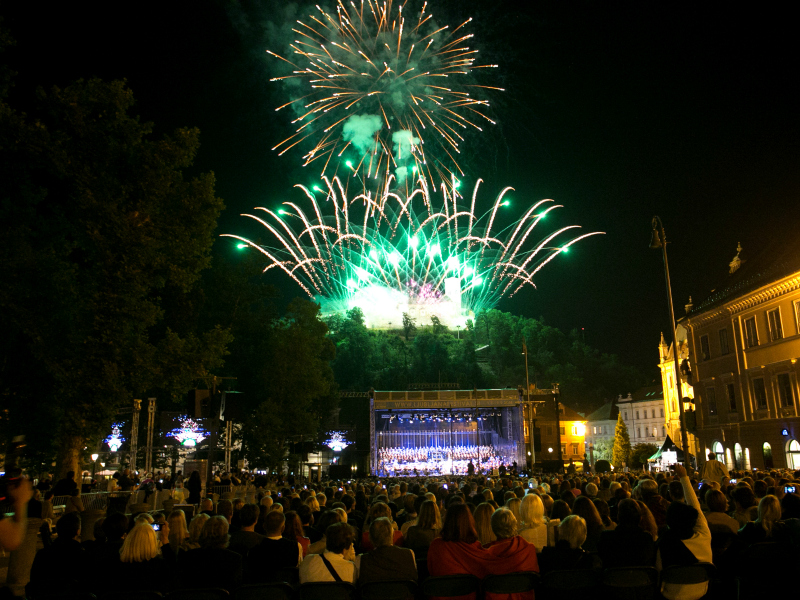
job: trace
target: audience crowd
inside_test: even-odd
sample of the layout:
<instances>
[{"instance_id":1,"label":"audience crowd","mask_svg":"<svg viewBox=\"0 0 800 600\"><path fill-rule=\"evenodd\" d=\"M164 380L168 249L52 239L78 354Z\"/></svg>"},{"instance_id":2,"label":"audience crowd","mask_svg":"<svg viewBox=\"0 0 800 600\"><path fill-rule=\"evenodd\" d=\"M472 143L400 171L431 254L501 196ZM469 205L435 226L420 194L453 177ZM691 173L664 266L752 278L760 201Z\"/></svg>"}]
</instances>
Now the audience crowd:
<instances>
[{"instance_id":1,"label":"audience crowd","mask_svg":"<svg viewBox=\"0 0 800 600\"><path fill-rule=\"evenodd\" d=\"M359 585L387 580L418 580L428 576L472 574L478 577L522 571L598 570L610 567L649 566L661 570L671 566L713 562L720 574L733 576L749 565L754 547L770 541L791 549L800 543L800 486L800 472L737 472L735 481L691 479L679 464L673 473L642 473L545 475L535 478L442 477L395 480L368 478L348 482L306 483L265 478L258 481L245 475L224 475L225 481L248 481L257 488L254 503L189 492L187 510L157 511L130 515L111 513L94 523L91 535L83 535L79 508L65 512L55 523L55 540L48 539L33 561L26 595L33 600L51 595L88 592L103 593L124 580L126 589L168 592L178 587L235 589L242 584L287 580L299 576L299 582L344 581ZM661 591L665 598L695 599L707 593L707 583L665 584ZM34 496L28 510L41 517L45 501Z\"/></svg>"}]
</instances>

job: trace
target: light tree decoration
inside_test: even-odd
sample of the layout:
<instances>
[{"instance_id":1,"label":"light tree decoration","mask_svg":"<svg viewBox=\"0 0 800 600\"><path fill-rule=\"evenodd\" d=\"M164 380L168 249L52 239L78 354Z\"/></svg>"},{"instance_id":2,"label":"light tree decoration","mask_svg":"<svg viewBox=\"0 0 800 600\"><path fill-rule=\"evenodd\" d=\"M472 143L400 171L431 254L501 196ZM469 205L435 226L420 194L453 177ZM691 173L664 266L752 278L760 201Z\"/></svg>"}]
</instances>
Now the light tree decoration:
<instances>
[{"instance_id":1,"label":"light tree decoration","mask_svg":"<svg viewBox=\"0 0 800 600\"><path fill-rule=\"evenodd\" d=\"M165 435L168 437L172 437L178 441L181 446L188 447L195 447L208 437L208 433L197 421L183 414L179 419L181 423L179 427L172 430Z\"/></svg>"},{"instance_id":2,"label":"light tree decoration","mask_svg":"<svg viewBox=\"0 0 800 600\"><path fill-rule=\"evenodd\" d=\"M125 441L126 441L121 432L122 427L124 426L124 422L114 422L112 426L111 434L104 440L112 453L116 453Z\"/></svg>"},{"instance_id":3,"label":"light tree decoration","mask_svg":"<svg viewBox=\"0 0 800 600\"><path fill-rule=\"evenodd\" d=\"M337 431L329 432L330 438L326 440L325 445L335 452L339 452L351 445L344 437L344 432Z\"/></svg>"}]
</instances>

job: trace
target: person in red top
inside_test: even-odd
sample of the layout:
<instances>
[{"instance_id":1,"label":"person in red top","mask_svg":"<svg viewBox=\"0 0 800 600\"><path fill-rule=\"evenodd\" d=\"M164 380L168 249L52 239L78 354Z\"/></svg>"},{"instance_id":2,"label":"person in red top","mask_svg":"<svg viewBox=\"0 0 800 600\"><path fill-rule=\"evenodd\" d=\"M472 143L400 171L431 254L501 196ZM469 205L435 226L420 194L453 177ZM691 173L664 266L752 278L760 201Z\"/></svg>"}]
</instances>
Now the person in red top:
<instances>
[{"instance_id":1,"label":"person in red top","mask_svg":"<svg viewBox=\"0 0 800 600\"><path fill-rule=\"evenodd\" d=\"M539 569L535 546L516 534L517 528L517 521L512 511L506 508L500 508L491 515L491 526L497 540L484 547L487 554L485 561L486 574L499 575L520 572L538 572ZM494 594L486 594L486 600L533 600L534 596L533 591L525 593L498 595Z\"/></svg>"}]
</instances>

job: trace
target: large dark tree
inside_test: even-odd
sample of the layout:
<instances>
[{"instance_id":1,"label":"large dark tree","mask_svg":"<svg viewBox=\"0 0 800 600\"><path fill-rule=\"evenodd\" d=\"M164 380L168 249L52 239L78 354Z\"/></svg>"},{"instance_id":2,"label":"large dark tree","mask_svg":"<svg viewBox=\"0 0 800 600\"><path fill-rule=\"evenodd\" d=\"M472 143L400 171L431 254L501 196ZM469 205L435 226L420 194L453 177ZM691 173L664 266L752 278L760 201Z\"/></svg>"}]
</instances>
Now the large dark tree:
<instances>
[{"instance_id":1,"label":"large dark tree","mask_svg":"<svg viewBox=\"0 0 800 600\"><path fill-rule=\"evenodd\" d=\"M83 448L107 426L117 410L137 397L157 396L160 400L181 397L194 379L221 365L229 334L221 328L197 331L192 300L201 271L208 266L214 228L224 203L215 196L213 174L185 178L199 145L199 131L185 128L161 139L153 139L150 126L130 114L134 96L124 83L89 80L39 93L39 104L34 117L16 112L0 97L0 278L0 308L6 325L0 386L8 432L46 433L58 448L58 474L77 469ZM30 420L31 406L46 409Z\"/></svg>"}]
</instances>

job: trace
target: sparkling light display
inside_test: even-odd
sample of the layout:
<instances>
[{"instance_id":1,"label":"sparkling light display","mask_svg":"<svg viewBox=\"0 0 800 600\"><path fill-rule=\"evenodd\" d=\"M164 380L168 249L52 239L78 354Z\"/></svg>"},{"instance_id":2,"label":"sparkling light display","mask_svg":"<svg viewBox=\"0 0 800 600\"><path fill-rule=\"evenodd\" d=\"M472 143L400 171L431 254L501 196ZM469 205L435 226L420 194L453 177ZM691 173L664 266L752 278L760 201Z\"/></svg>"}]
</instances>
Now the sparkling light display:
<instances>
[{"instance_id":1,"label":"sparkling light display","mask_svg":"<svg viewBox=\"0 0 800 600\"><path fill-rule=\"evenodd\" d=\"M307 209L288 201L278 210L260 207L261 215L246 214L264 227L272 241L262 245L237 235L227 235L261 252L269 262L264 271L277 267L294 280L309 295L322 303L323 311L340 311L359 306L371 327L400 327L403 313L424 320L436 316L446 326L462 326L471 313L494 306L502 295L512 296L527 284L535 287L534 277L540 269L575 243L599 232L576 235L577 224L550 231L542 223L550 212L561 206L548 199L536 203L511 225L496 231L498 212L511 204L506 195L512 188L504 188L487 211L475 211L480 180L475 185L470 204L466 206L457 186L443 192L437 203L422 176L408 197L390 191L391 176L383 192L375 197L368 191L351 199L339 179L323 178L326 188L297 186L305 193Z\"/></svg>"},{"instance_id":2,"label":"sparkling light display","mask_svg":"<svg viewBox=\"0 0 800 600\"><path fill-rule=\"evenodd\" d=\"M111 452L117 452L126 439L122 435L121 430L124 425L124 422L112 423L112 430L110 435L104 440Z\"/></svg>"},{"instance_id":3,"label":"sparkling light display","mask_svg":"<svg viewBox=\"0 0 800 600\"><path fill-rule=\"evenodd\" d=\"M476 64L478 51L466 45L474 35L468 32L471 18L455 27L437 25L424 2L420 11L407 17L406 2L399 2L394 10L392 1L362 0L358 2L337 0L334 15L320 7L305 19L297 21L292 30L297 36L288 51L291 60L269 50L268 54L286 63L292 71L271 81L290 80L294 98L276 109L293 108L297 117L291 122L297 127L295 133L273 148L282 154L302 142L311 148L304 154L304 165L319 163L322 175L333 175L344 164L354 174L384 182L391 173L400 184L417 170L425 173L429 181L451 185L452 177L464 175L456 159L466 130L482 130L481 125L495 122L485 113L489 103L482 93L500 88L479 84L474 76L498 65Z\"/></svg>"},{"instance_id":4,"label":"sparkling light display","mask_svg":"<svg viewBox=\"0 0 800 600\"><path fill-rule=\"evenodd\" d=\"M335 452L339 452L351 445L344 437L344 432L334 431L329 432L330 437L325 443L329 448Z\"/></svg>"},{"instance_id":5,"label":"sparkling light display","mask_svg":"<svg viewBox=\"0 0 800 600\"><path fill-rule=\"evenodd\" d=\"M190 417L184 415L179 417L180 423L180 427L174 429L167 433L166 436L175 438L182 446L189 447L195 447L208 437L208 432L203 427Z\"/></svg>"}]
</instances>

